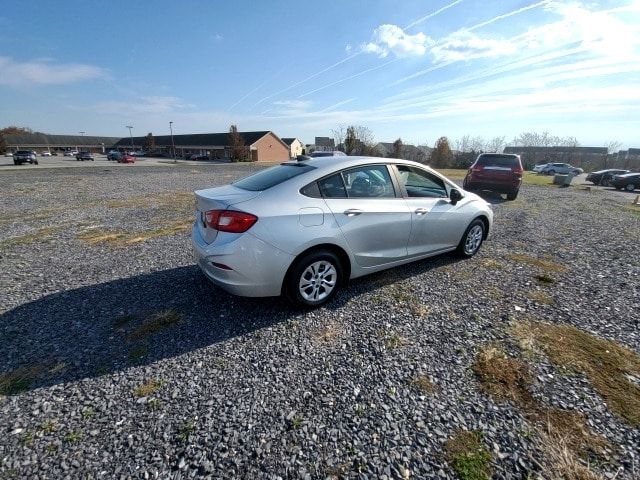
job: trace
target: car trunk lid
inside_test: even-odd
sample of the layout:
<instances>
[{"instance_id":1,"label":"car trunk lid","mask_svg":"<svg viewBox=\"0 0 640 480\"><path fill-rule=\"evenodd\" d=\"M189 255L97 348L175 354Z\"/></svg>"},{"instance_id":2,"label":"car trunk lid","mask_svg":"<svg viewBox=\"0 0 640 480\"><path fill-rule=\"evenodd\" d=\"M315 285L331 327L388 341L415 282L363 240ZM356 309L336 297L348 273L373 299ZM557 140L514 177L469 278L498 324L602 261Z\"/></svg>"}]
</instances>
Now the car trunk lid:
<instances>
[{"instance_id":1,"label":"car trunk lid","mask_svg":"<svg viewBox=\"0 0 640 480\"><path fill-rule=\"evenodd\" d=\"M212 228L207 227L205 221L205 212L211 210L226 210L233 205L250 200L260 195L261 191L251 191L238 188L233 185L226 185L224 186L195 191L196 201L196 222L198 230L200 234L206 243L212 243L218 235L218 231Z\"/></svg>"}]
</instances>

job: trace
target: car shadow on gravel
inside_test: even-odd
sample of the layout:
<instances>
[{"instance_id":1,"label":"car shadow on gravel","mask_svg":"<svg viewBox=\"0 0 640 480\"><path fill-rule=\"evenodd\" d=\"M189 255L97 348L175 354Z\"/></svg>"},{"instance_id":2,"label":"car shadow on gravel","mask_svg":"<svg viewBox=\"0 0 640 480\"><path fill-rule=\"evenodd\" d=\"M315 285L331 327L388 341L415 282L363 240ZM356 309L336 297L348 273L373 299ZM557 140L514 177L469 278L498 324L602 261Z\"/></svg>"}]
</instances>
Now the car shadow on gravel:
<instances>
[{"instance_id":1,"label":"car shadow on gravel","mask_svg":"<svg viewBox=\"0 0 640 480\"><path fill-rule=\"evenodd\" d=\"M234 296L212 285L195 265L161 271L79 288L49 295L0 314L0 362L0 394L11 394L30 389L118 372L133 366L148 365L162 359L174 357L279 323L306 313L304 309L294 307L281 298L246 298ZM324 308L335 311L359 296L458 261L455 256L443 255L378 273L353 281Z\"/></svg>"}]
</instances>

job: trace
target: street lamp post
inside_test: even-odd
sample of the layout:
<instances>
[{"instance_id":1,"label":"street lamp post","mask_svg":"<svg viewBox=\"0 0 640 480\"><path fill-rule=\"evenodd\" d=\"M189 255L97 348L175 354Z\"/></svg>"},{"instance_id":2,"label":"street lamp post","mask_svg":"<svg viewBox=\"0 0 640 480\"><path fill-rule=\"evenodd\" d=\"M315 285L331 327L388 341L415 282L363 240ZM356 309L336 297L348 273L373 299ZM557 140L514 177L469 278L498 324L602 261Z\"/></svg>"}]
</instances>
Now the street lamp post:
<instances>
[{"instance_id":1,"label":"street lamp post","mask_svg":"<svg viewBox=\"0 0 640 480\"><path fill-rule=\"evenodd\" d=\"M173 122L171 121L169 122L171 135L172 152L172 156L174 163L176 163L175 152L175 148L173 136L172 126Z\"/></svg>"},{"instance_id":2,"label":"street lamp post","mask_svg":"<svg viewBox=\"0 0 640 480\"><path fill-rule=\"evenodd\" d=\"M132 153L134 150L134 146L132 134L132 130L133 126L126 126L127 129L128 127L130 134L131 143Z\"/></svg>"}]
</instances>

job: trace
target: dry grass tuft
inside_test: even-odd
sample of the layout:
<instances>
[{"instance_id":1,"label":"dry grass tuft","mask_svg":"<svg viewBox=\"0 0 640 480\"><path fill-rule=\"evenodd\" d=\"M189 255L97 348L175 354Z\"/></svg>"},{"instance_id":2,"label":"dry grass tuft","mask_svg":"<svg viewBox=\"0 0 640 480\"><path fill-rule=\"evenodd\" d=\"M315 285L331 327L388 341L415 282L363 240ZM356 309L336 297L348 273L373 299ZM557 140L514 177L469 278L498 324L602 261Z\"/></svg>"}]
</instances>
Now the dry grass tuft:
<instances>
[{"instance_id":1,"label":"dry grass tuft","mask_svg":"<svg viewBox=\"0 0 640 480\"><path fill-rule=\"evenodd\" d=\"M43 368L42 365L30 365L32 366L21 367L11 371L0 374L0 395L14 395L20 393L29 389L31 385L42 372Z\"/></svg>"},{"instance_id":2,"label":"dry grass tuft","mask_svg":"<svg viewBox=\"0 0 640 480\"><path fill-rule=\"evenodd\" d=\"M491 477L491 468L490 463L492 458L490 453L482 443L482 434L478 431L469 431L459 430L453 437L449 438L445 444L445 449L448 462L461 480L489 480Z\"/></svg>"},{"instance_id":3,"label":"dry grass tuft","mask_svg":"<svg viewBox=\"0 0 640 480\"><path fill-rule=\"evenodd\" d=\"M427 375L418 375L411 380L411 384L415 386L423 392L427 394L431 394L437 391L437 385L435 385Z\"/></svg>"},{"instance_id":4,"label":"dry grass tuft","mask_svg":"<svg viewBox=\"0 0 640 480\"><path fill-rule=\"evenodd\" d=\"M136 388L134 392L134 396L139 398L143 397L147 397L155 393L167 383L161 380L152 379L142 384Z\"/></svg>"},{"instance_id":5,"label":"dry grass tuft","mask_svg":"<svg viewBox=\"0 0 640 480\"><path fill-rule=\"evenodd\" d=\"M193 218L188 219L155 221L149 223L158 227L140 232L130 232L105 230L98 227L94 228L89 228L77 235L77 238L93 245L101 244L105 243L114 246L119 246L130 245L147 241L154 238L168 236L186 232L190 229L193 223Z\"/></svg>"},{"instance_id":6,"label":"dry grass tuft","mask_svg":"<svg viewBox=\"0 0 640 480\"><path fill-rule=\"evenodd\" d=\"M565 266L552 261L546 260L541 259L524 254L510 254L506 256L508 259L518 263L522 263L537 267L543 270L551 272L563 273L568 271L568 268Z\"/></svg>"},{"instance_id":7,"label":"dry grass tuft","mask_svg":"<svg viewBox=\"0 0 640 480\"><path fill-rule=\"evenodd\" d=\"M489 269L497 270L501 270L505 268L505 265L501 262L495 259L489 258L484 258L486 259L482 259L477 262L479 266Z\"/></svg>"},{"instance_id":8,"label":"dry grass tuft","mask_svg":"<svg viewBox=\"0 0 640 480\"><path fill-rule=\"evenodd\" d=\"M543 274L538 274L534 276L535 279L539 284L544 285L550 285L554 283L555 283L555 279L552 277L546 274L542 273Z\"/></svg>"},{"instance_id":9,"label":"dry grass tuft","mask_svg":"<svg viewBox=\"0 0 640 480\"><path fill-rule=\"evenodd\" d=\"M127 335L127 339L132 340L137 340L148 336L154 333L164 330L169 327L182 321L184 316L180 313L173 310L166 310L164 311L156 312L147 318L130 333Z\"/></svg>"},{"instance_id":10,"label":"dry grass tuft","mask_svg":"<svg viewBox=\"0 0 640 480\"><path fill-rule=\"evenodd\" d=\"M538 430L538 440L542 450L543 456L543 462L548 478L567 480L601 480L602 477L591 471L589 467L585 465L577 459L572 449L566 440L568 438L548 430Z\"/></svg>"},{"instance_id":11,"label":"dry grass tuft","mask_svg":"<svg viewBox=\"0 0 640 480\"><path fill-rule=\"evenodd\" d=\"M10 237L0 240L0 249L18 245L26 245L48 239L54 234L66 228L63 224L57 226L43 227L36 230L34 232L14 237Z\"/></svg>"},{"instance_id":12,"label":"dry grass tuft","mask_svg":"<svg viewBox=\"0 0 640 480\"><path fill-rule=\"evenodd\" d=\"M334 343L338 340L344 337L345 333L344 328L334 322L331 322L318 328L311 333L311 337L314 342L327 344Z\"/></svg>"},{"instance_id":13,"label":"dry grass tuft","mask_svg":"<svg viewBox=\"0 0 640 480\"><path fill-rule=\"evenodd\" d=\"M396 333L393 333L385 338L384 344L386 348L390 350L398 348L405 346L409 344L409 342L407 338Z\"/></svg>"},{"instance_id":14,"label":"dry grass tuft","mask_svg":"<svg viewBox=\"0 0 640 480\"><path fill-rule=\"evenodd\" d=\"M543 291L537 290L531 290L524 293L528 298L540 304L547 305L551 305L556 302L553 297L547 293Z\"/></svg>"},{"instance_id":15,"label":"dry grass tuft","mask_svg":"<svg viewBox=\"0 0 640 480\"><path fill-rule=\"evenodd\" d=\"M640 425L640 386L631 380L640 377L640 355L625 347L612 341L601 339L569 325L554 325L542 322L531 321L514 324L510 330L514 337L529 344L531 349L536 349L545 353L554 364L585 375L595 389L603 398L614 413L634 426Z\"/></svg>"}]
</instances>

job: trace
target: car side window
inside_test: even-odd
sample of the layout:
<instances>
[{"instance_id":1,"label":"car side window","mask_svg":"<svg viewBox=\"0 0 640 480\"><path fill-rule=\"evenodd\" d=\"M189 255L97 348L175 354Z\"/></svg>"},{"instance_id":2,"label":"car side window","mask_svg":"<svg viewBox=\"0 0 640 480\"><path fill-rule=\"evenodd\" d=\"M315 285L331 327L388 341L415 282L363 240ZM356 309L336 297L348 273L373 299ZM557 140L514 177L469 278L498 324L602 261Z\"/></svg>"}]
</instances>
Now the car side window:
<instances>
[{"instance_id":1,"label":"car side window","mask_svg":"<svg viewBox=\"0 0 640 480\"><path fill-rule=\"evenodd\" d=\"M394 198L396 195L388 169L385 165L366 165L341 172L347 192L349 198Z\"/></svg>"},{"instance_id":2,"label":"car side window","mask_svg":"<svg viewBox=\"0 0 640 480\"><path fill-rule=\"evenodd\" d=\"M344 183L341 174L337 173L318 181L318 185L322 194L323 198L347 198L347 195Z\"/></svg>"},{"instance_id":3,"label":"car side window","mask_svg":"<svg viewBox=\"0 0 640 480\"><path fill-rule=\"evenodd\" d=\"M397 165L400 182L406 189L408 197L427 197L436 198L447 197L447 191L443 181L436 176L426 171L416 168L404 165Z\"/></svg>"}]
</instances>

